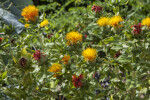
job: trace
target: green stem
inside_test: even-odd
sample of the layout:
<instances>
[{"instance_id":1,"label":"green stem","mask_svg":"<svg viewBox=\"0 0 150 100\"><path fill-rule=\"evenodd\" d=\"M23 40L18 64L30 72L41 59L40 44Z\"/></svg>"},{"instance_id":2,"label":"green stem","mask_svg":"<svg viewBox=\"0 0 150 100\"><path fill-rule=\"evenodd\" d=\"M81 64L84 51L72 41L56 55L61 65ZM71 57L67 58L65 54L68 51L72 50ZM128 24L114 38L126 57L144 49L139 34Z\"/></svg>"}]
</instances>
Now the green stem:
<instances>
[{"instance_id":1,"label":"green stem","mask_svg":"<svg viewBox=\"0 0 150 100\"><path fill-rule=\"evenodd\" d=\"M11 38L8 34L9 44L10 42L9 50L12 57L13 57L13 53L11 49Z\"/></svg>"},{"instance_id":2,"label":"green stem","mask_svg":"<svg viewBox=\"0 0 150 100\"><path fill-rule=\"evenodd\" d=\"M2 58L1 54L0 57L4 66L6 66L3 59Z\"/></svg>"},{"instance_id":3,"label":"green stem","mask_svg":"<svg viewBox=\"0 0 150 100\"><path fill-rule=\"evenodd\" d=\"M46 65L42 66L44 67L44 76L46 76ZM44 79L47 77L44 77L43 80L43 88L44 86Z\"/></svg>"},{"instance_id":4,"label":"green stem","mask_svg":"<svg viewBox=\"0 0 150 100\"><path fill-rule=\"evenodd\" d=\"M41 49L43 49L43 44L42 37L43 37L41 33L40 35L40 28L39 26L38 31L39 39L41 43Z\"/></svg>"},{"instance_id":5,"label":"green stem","mask_svg":"<svg viewBox=\"0 0 150 100\"><path fill-rule=\"evenodd\" d=\"M82 94L80 90L80 98L82 98Z\"/></svg>"},{"instance_id":6,"label":"green stem","mask_svg":"<svg viewBox=\"0 0 150 100\"><path fill-rule=\"evenodd\" d=\"M134 99L136 95L136 89L133 89L132 92L132 99L134 100ZM132 75L132 76L134 80L134 86L136 87L135 79L136 77L136 72L134 71Z\"/></svg>"}]
</instances>

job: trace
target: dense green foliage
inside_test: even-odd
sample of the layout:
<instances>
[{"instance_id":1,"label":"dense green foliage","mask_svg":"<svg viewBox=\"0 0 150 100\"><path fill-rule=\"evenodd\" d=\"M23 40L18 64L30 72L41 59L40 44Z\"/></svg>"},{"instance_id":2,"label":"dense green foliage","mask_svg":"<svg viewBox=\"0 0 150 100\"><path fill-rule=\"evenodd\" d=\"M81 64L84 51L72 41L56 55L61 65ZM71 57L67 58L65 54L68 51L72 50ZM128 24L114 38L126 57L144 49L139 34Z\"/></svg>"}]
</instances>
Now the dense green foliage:
<instances>
[{"instance_id":1,"label":"dense green foliage","mask_svg":"<svg viewBox=\"0 0 150 100\"><path fill-rule=\"evenodd\" d=\"M1 30L5 34L0 34L1 39L0 42L0 99L5 100L6 98L18 100L55 100L56 98L59 100L131 100L149 100L150 88L150 27L143 25L140 32L135 34L133 25L137 25L138 23L142 23L142 19L150 16L149 8L150 9L149 0L84 0L40 0L44 1L48 4L37 6L40 12L40 16L34 21L30 21L28 22L23 19L20 19L21 22L30 25L20 34L10 34L14 31L12 26L7 26L2 23ZM120 24L124 26L115 28L110 25L104 26L99 26L96 21L101 17L111 17L115 15L119 15L125 20ZM82 34L82 42L72 45L67 45L66 34L73 31L78 32ZM82 52L89 47L97 50L97 55L95 60L91 62L89 61L85 61ZM62 70L57 77L53 77L54 73L47 71L54 63L58 63L62 65ZM76 74L78 76L83 74L83 78L81 81L82 85L78 87L74 86L72 77ZM103 10L98 12L92 11L92 5L97 5L103 7ZM65 64L62 60L64 55L71 55L68 64ZM40 27L40 23L45 19L50 23L44 27ZM34 53L35 54L36 50L40 50L40 60L35 59Z\"/></svg>"}]
</instances>

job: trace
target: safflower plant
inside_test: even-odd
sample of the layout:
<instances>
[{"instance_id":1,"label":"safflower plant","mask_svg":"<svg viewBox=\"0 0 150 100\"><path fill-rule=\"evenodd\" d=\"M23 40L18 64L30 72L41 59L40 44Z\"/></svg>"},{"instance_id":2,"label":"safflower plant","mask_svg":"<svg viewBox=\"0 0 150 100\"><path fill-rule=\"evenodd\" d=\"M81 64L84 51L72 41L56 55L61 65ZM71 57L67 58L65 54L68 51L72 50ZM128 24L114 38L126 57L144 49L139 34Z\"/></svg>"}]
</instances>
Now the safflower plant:
<instances>
[{"instance_id":1,"label":"safflower plant","mask_svg":"<svg viewBox=\"0 0 150 100\"><path fill-rule=\"evenodd\" d=\"M87 7L74 7L70 8L66 11L64 11L65 4L61 10L56 13L47 13L47 15L35 6L31 5L28 6L23 9L21 14L23 18L22 21L25 25L25 30L20 34L11 35L10 31L4 32L4 34L0 36L0 66L0 95L3 94L7 96L11 100L58 100L145 100L149 98L150 81L149 76L150 57L149 53L150 49L150 14L146 15L138 15L138 14L127 16L123 14L124 10L128 13L129 11L120 7L124 3L120 2L113 3L111 2L105 2L97 1L89 3ZM113 9L107 5L115 6ZM133 3L129 2L129 6ZM43 13L40 16L39 12Z\"/></svg>"}]
</instances>

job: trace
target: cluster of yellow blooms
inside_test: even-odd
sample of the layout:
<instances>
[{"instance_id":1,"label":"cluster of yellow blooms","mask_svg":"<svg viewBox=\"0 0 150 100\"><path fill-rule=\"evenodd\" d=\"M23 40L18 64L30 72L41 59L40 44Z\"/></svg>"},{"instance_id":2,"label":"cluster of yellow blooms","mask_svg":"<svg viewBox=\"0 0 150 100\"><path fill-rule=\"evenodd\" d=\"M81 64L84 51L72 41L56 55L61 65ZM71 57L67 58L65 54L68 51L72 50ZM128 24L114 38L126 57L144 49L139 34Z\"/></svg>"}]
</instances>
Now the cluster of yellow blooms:
<instances>
[{"instance_id":1,"label":"cluster of yellow blooms","mask_svg":"<svg viewBox=\"0 0 150 100\"><path fill-rule=\"evenodd\" d=\"M67 43L68 45L73 44L77 44L78 42L82 42L82 35L80 33L76 32L71 32L67 34L66 37ZM96 58L97 54L96 49L90 48L88 48L82 52L83 58L84 56L85 61L92 61ZM63 59L64 61L68 59L67 57Z\"/></svg>"},{"instance_id":2,"label":"cluster of yellow blooms","mask_svg":"<svg viewBox=\"0 0 150 100\"><path fill-rule=\"evenodd\" d=\"M78 42L82 42L82 35L80 33L76 32L71 32L66 35L67 45L69 45L72 44L70 45L77 44ZM85 61L92 61L96 58L97 54L96 49L90 48L88 48L82 52L83 58L84 56ZM67 59L66 57L64 60L64 62L66 58Z\"/></svg>"},{"instance_id":3,"label":"cluster of yellow blooms","mask_svg":"<svg viewBox=\"0 0 150 100\"><path fill-rule=\"evenodd\" d=\"M90 48L85 49L82 53L82 57L83 56L85 61L91 61L91 62L95 60L97 55L97 53L96 49ZM53 77L56 77L61 74L58 72L61 72L62 68L60 64L56 63L57 64L53 64L48 70L50 72L54 73ZM64 58L63 56L62 61L65 63L63 64L68 64L68 62L70 58L70 56L68 55L64 55Z\"/></svg>"},{"instance_id":4,"label":"cluster of yellow blooms","mask_svg":"<svg viewBox=\"0 0 150 100\"><path fill-rule=\"evenodd\" d=\"M125 21L118 15L116 16L114 16L110 18L106 17L101 17L97 22L98 25L101 26L105 26L109 25L115 28L120 27L121 27L123 26L119 23ZM34 6L28 6L24 8L21 14L27 22L28 21L35 21L37 16L39 15L38 9ZM78 32L69 32L66 36L67 43L68 47L70 45L76 44L82 42L82 34L81 34ZM97 52L96 49L90 48L85 49L82 53L82 57L83 56L85 61L91 61L91 62L95 60L97 56ZM48 70L49 72L53 72L54 74L53 76L55 77L60 74L59 71L60 73L62 69L61 64L56 63L52 65ZM142 25L148 26L150 29L150 18L146 18L142 20ZM63 59L61 60L65 63L63 64L68 64L68 62L70 58L70 56L68 55L64 55ZM47 19L44 20L44 21L40 23L40 27L43 27L48 25L49 23ZM29 24L25 24L26 29L28 26L29 28Z\"/></svg>"},{"instance_id":5,"label":"cluster of yellow blooms","mask_svg":"<svg viewBox=\"0 0 150 100\"><path fill-rule=\"evenodd\" d=\"M119 25L121 24L119 23L124 21L124 19L118 15L116 15L110 18L106 17L101 17L97 22L98 25L101 26L105 26L109 25L115 28L120 27L122 27L122 25ZM28 5L30 6L25 7L22 11L21 15L23 16L26 21L31 21L29 20L34 21L35 21L37 16L39 15L39 13L38 9L34 6ZM68 41L68 45L73 44L71 43L76 43L80 41L82 41L82 35L80 33L74 32L75 33L72 32L68 33L70 35L66 36L66 38ZM144 25L150 27L150 18L146 17L148 18L143 19L142 21L142 25ZM49 24L48 20L43 20L45 21L41 22L40 26L43 27ZM70 41L70 37L67 37L70 36L72 35L70 34L75 35L73 39L72 40L72 36L71 39ZM26 24L25 27L29 27L29 24Z\"/></svg>"},{"instance_id":6,"label":"cluster of yellow blooms","mask_svg":"<svg viewBox=\"0 0 150 100\"><path fill-rule=\"evenodd\" d=\"M97 22L98 25L101 26L105 26L109 25L115 28L118 27L122 27L122 25L120 25L120 21L121 22L125 21L119 16L114 16L110 18L106 17L101 17Z\"/></svg>"},{"instance_id":7,"label":"cluster of yellow blooms","mask_svg":"<svg viewBox=\"0 0 150 100\"><path fill-rule=\"evenodd\" d=\"M123 17L121 17L117 15L118 16L114 16L110 18L106 17L101 17L97 22L98 25L101 26L105 26L109 25L115 28L120 27L121 27L123 26L119 23L125 21L121 18ZM148 17L142 20L142 25L144 25L148 27L150 27L150 18Z\"/></svg>"},{"instance_id":8,"label":"cluster of yellow blooms","mask_svg":"<svg viewBox=\"0 0 150 100\"><path fill-rule=\"evenodd\" d=\"M23 9L21 14L27 22L30 21L35 21L37 16L39 15L39 13L38 9L34 6L28 5L30 6L28 6ZM40 23L40 26L43 27L48 25L49 23L47 19L46 19ZM29 26L29 24L25 24L24 28L25 27L28 28Z\"/></svg>"}]
</instances>

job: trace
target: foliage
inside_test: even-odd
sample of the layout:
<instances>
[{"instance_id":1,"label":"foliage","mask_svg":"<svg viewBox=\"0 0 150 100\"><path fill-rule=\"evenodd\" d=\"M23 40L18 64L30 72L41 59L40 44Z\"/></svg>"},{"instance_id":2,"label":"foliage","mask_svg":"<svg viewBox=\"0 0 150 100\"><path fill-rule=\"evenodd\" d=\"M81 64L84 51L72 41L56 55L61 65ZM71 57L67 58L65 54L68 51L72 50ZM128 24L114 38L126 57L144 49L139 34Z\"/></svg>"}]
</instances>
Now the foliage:
<instances>
[{"instance_id":1,"label":"foliage","mask_svg":"<svg viewBox=\"0 0 150 100\"><path fill-rule=\"evenodd\" d=\"M107 0L103 1L95 0L94 2L81 0L63 0L59 2L52 0L46 0L49 4L40 6L38 7L41 15L37 17L35 21L25 21L25 19L21 19L20 21L29 26L19 35L15 35L11 34L11 27L10 31L2 30L5 34L0 35L2 38L0 42L0 90L10 98L18 100L22 99L45 100L49 99L70 100L99 100L103 99L118 100L145 100L149 98L150 79L149 75L150 57L149 53L150 49L150 28L146 26L137 23L142 23L142 19L149 17L150 13L146 11L150 8L148 4L149 0L140 0L136 2L136 0L128 1L130 0ZM107 17L113 19L116 14L121 21L117 20L115 27L111 26L110 19L106 25L98 26L97 21L102 17ZM66 36L69 33L76 34L69 36L70 41L75 41L70 45L68 45ZM92 9L93 4L94 5L102 6L102 10ZM44 26L40 24L45 20L48 21ZM59 5L63 2L63 5ZM79 35L82 35L82 39Z\"/></svg>"}]
</instances>

